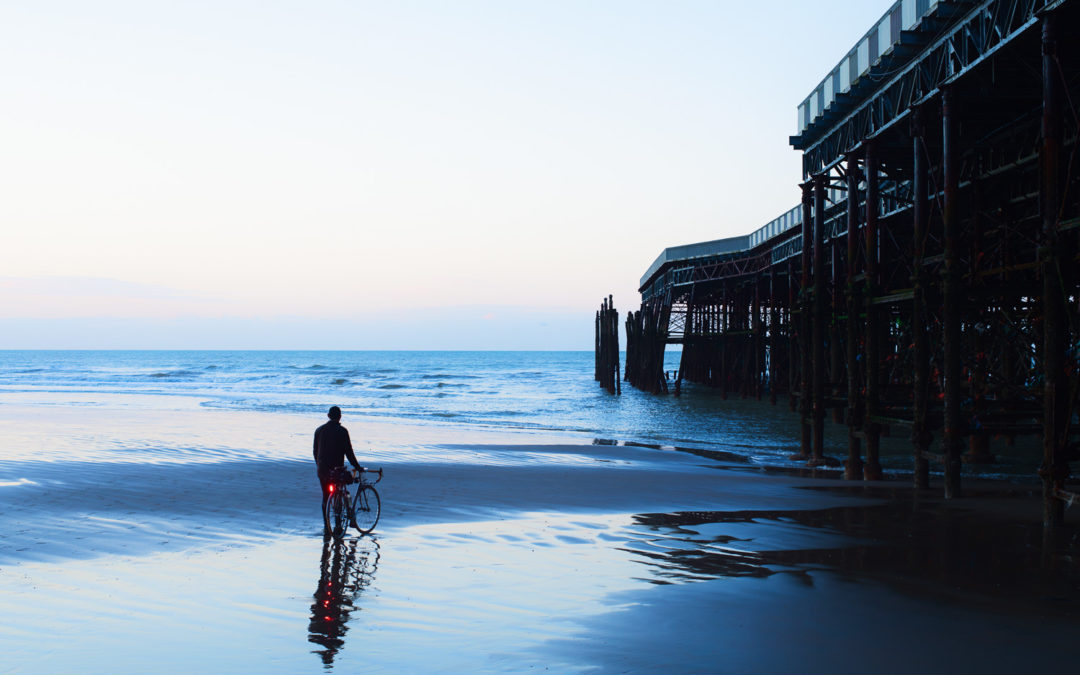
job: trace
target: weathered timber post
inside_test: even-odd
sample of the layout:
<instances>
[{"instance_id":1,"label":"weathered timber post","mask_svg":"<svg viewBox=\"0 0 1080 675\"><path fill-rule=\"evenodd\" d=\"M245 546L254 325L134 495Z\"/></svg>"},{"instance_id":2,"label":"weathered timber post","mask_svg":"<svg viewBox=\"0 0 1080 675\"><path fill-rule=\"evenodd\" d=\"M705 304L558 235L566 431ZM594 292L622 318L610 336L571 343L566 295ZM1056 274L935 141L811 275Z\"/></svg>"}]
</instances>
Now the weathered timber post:
<instances>
[{"instance_id":1,"label":"weathered timber post","mask_svg":"<svg viewBox=\"0 0 1080 675\"><path fill-rule=\"evenodd\" d=\"M618 334L618 313L614 308L612 295L603 300L601 308L597 314L596 325L596 356L597 370L595 378L609 392L615 394L621 394L619 359Z\"/></svg>"},{"instance_id":2,"label":"weathered timber post","mask_svg":"<svg viewBox=\"0 0 1080 675\"><path fill-rule=\"evenodd\" d=\"M872 141L867 141L865 151L865 175L866 185L864 238L865 246L865 350L866 364L865 383L866 389L863 427L866 446L866 461L864 467L864 480L881 480L882 474L879 459L880 427L875 418L880 414L881 350L881 329L879 315L875 302L879 289L879 243L878 239L879 197L879 169L875 146Z\"/></svg>"},{"instance_id":3,"label":"weathered timber post","mask_svg":"<svg viewBox=\"0 0 1080 675\"><path fill-rule=\"evenodd\" d=\"M599 381L600 379L600 312L597 310L595 320L594 358L595 363L594 370L594 380Z\"/></svg>"},{"instance_id":4,"label":"weathered timber post","mask_svg":"<svg viewBox=\"0 0 1080 675\"><path fill-rule=\"evenodd\" d=\"M914 487L921 489L929 488L929 462L926 455L931 439L927 423L927 410L929 402L929 344L926 326L926 278L924 265L929 207L928 195L929 159L926 151L924 109L914 108L911 132L913 143L913 251L914 265L912 313L913 355L914 362L913 385L913 424L912 435L914 462Z\"/></svg>"},{"instance_id":5,"label":"weathered timber post","mask_svg":"<svg viewBox=\"0 0 1080 675\"><path fill-rule=\"evenodd\" d=\"M846 346L847 392L848 458L845 463L844 479L861 480L863 476L863 463L861 457L861 442L857 431L861 428L862 398L858 366L858 338L857 323L858 311L855 280L857 271L858 235L859 177L858 158L853 154L847 156L847 228L846 232L847 258L846 286L847 297Z\"/></svg>"},{"instance_id":6,"label":"weathered timber post","mask_svg":"<svg viewBox=\"0 0 1080 675\"><path fill-rule=\"evenodd\" d=\"M799 312L800 386L799 412L801 433L799 454L792 459L809 459L811 455L811 440L812 430L810 421L811 415L811 350L808 344L810 332L810 276L813 220L813 182L802 183L802 202L803 220L801 226L801 279L799 291Z\"/></svg>"},{"instance_id":7,"label":"weathered timber post","mask_svg":"<svg viewBox=\"0 0 1080 675\"><path fill-rule=\"evenodd\" d=\"M812 303L812 397L813 431L811 463L820 463L823 459L825 404L825 354L826 308L825 304L826 284L826 270L824 264L825 196L827 176L823 174L815 175L813 184L814 192L813 282Z\"/></svg>"},{"instance_id":8,"label":"weathered timber post","mask_svg":"<svg viewBox=\"0 0 1080 675\"><path fill-rule=\"evenodd\" d=\"M1055 494L1063 488L1070 471L1065 455L1069 417L1069 382L1065 372L1067 323L1066 316L1067 292L1064 268L1067 263L1062 254L1058 230L1062 201L1062 120L1061 75L1057 61L1059 44L1058 21L1054 12L1042 17L1042 62L1043 96L1041 163L1042 167L1041 206L1043 237L1041 253L1043 284L1043 364L1044 378L1043 425L1043 462L1040 472L1043 480L1044 526L1050 528L1064 523L1064 502Z\"/></svg>"},{"instance_id":9,"label":"weathered timber post","mask_svg":"<svg viewBox=\"0 0 1080 675\"><path fill-rule=\"evenodd\" d=\"M610 371L610 376L614 384L616 395L621 395L620 360L618 311L614 309L613 300L613 296L609 295L609 303L612 314L610 319L609 332L611 341L613 366Z\"/></svg>"},{"instance_id":10,"label":"weathered timber post","mask_svg":"<svg viewBox=\"0 0 1080 675\"><path fill-rule=\"evenodd\" d=\"M964 433L961 409L961 320L960 275L958 255L958 241L960 234L958 202L960 163L958 140L958 107L953 86L942 88L943 160L944 185L943 190L944 268L942 313L944 352L943 372L945 381L944 402L944 430L943 434L945 469L945 498L961 497L961 450Z\"/></svg>"}]
</instances>

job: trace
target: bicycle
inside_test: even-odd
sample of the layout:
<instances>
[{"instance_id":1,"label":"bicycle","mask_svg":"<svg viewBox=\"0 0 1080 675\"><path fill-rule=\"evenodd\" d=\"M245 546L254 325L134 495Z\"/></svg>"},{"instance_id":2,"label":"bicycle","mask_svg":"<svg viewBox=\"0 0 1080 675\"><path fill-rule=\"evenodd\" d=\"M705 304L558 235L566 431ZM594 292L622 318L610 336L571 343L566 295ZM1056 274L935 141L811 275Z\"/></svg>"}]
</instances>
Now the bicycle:
<instances>
[{"instance_id":1,"label":"bicycle","mask_svg":"<svg viewBox=\"0 0 1080 675\"><path fill-rule=\"evenodd\" d=\"M335 539L341 539L350 524L362 534L369 534L378 522L381 511L381 503L378 492L374 487L383 477L383 469L358 471L353 468L347 471L343 470L332 475L328 489L329 493L324 514ZM370 482L363 477L362 473L378 473L376 481ZM351 496L348 486L353 483L357 484L356 494Z\"/></svg>"}]
</instances>

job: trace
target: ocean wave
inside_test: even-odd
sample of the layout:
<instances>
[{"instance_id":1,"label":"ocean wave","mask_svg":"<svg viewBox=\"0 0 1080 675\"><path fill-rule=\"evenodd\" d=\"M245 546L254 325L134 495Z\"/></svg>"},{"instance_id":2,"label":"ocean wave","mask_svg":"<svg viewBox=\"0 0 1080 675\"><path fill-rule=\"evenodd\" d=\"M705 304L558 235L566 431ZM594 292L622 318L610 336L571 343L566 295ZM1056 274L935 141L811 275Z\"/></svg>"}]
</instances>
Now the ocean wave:
<instances>
[{"instance_id":1,"label":"ocean wave","mask_svg":"<svg viewBox=\"0 0 1080 675\"><path fill-rule=\"evenodd\" d=\"M181 369L181 370L155 372L148 375L148 377L158 379L172 378L189 377L196 375L196 372Z\"/></svg>"},{"instance_id":2,"label":"ocean wave","mask_svg":"<svg viewBox=\"0 0 1080 675\"><path fill-rule=\"evenodd\" d=\"M484 379L480 376L456 373L436 373L432 374L424 374L419 377L424 380L431 379Z\"/></svg>"},{"instance_id":3,"label":"ocean wave","mask_svg":"<svg viewBox=\"0 0 1080 675\"><path fill-rule=\"evenodd\" d=\"M406 388L406 385L396 384L386 384L375 387L381 390L393 390Z\"/></svg>"}]
</instances>

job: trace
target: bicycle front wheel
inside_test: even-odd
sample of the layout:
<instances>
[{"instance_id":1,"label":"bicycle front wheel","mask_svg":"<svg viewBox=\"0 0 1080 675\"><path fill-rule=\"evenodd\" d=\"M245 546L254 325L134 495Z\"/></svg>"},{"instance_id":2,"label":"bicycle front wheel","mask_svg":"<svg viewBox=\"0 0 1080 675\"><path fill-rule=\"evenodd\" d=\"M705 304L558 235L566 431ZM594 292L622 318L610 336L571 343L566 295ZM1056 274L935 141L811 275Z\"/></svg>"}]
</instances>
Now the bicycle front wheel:
<instances>
[{"instance_id":1,"label":"bicycle front wheel","mask_svg":"<svg viewBox=\"0 0 1080 675\"><path fill-rule=\"evenodd\" d=\"M354 524L357 530L364 534L370 533L378 522L381 510L380 498L374 487L367 485L359 488L353 503L353 509L355 520Z\"/></svg>"},{"instance_id":2,"label":"bicycle front wheel","mask_svg":"<svg viewBox=\"0 0 1080 675\"><path fill-rule=\"evenodd\" d=\"M344 491L339 489L327 500L325 516L330 525L334 537L339 539L344 536L348 523L348 518L347 497L344 493Z\"/></svg>"}]
</instances>

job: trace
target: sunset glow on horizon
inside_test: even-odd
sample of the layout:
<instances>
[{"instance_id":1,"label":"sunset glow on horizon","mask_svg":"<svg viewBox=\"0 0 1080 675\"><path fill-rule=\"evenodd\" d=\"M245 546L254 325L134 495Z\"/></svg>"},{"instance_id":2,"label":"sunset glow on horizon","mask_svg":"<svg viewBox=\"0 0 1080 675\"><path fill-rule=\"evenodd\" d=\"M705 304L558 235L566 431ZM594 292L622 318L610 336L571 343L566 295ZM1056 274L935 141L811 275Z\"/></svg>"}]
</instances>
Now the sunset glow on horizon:
<instances>
[{"instance_id":1,"label":"sunset glow on horizon","mask_svg":"<svg viewBox=\"0 0 1080 675\"><path fill-rule=\"evenodd\" d=\"M371 327L401 321L418 334L410 348L591 348L592 312L610 292L621 311L637 307L636 281L664 247L748 233L797 203L800 155L788 146L797 104L888 3L496 2L453 3L46 2L0 8L0 52L10 71L2 96L5 196L0 205L7 243L0 251L0 313L7 329L0 347L343 347L338 340L304 339L303 326L352 321L357 348L395 348L405 328L376 331Z\"/></svg>"}]
</instances>

